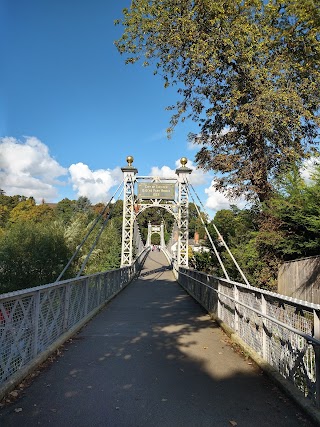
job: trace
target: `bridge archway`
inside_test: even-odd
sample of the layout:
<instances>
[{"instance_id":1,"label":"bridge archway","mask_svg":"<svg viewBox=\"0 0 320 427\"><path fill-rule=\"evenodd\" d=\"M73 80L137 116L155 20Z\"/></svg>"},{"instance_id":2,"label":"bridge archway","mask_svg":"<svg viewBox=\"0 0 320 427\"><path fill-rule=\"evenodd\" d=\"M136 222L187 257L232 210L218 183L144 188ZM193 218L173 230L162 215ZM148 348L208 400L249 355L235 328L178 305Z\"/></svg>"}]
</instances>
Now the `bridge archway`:
<instances>
[{"instance_id":1,"label":"bridge archway","mask_svg":"<svg viewBox=\"0 0 320 427\"><path fill-rule=\"evenodd\" d=\"M160 239L160 246L163 250L165 247L164 229L164 225L163 220L160 225L153 225L149 220L148 227L148 233L147 237L146 246L151 246L152 244L152 236L155 234L159 235Z\"/></svg>"},{"instance_id":2,"label":"bridge archway","mask_svg":"<svg viewBox=\"0 0 320 427\"><path fill-rule=\"evenodd\" d=\"M123 214L121 267L131 265L133 261L133 242L134 224L137 217L144 210L151 207L160 207L165 209L173 215L178 228L177 257L178 265L184 266L188 266L188 233L189 229L188 206L189 202L188 195L188 182L187 177L193 171L186 166L188 160L183 156L180 161L181 165L175 172L176 176L168 178L164 178L153 176L138 176L138 170L132 166L133 160L133 156L128 156L127 161L128 165L122 168L124 183Z\"/></svg>"}]
</instances>

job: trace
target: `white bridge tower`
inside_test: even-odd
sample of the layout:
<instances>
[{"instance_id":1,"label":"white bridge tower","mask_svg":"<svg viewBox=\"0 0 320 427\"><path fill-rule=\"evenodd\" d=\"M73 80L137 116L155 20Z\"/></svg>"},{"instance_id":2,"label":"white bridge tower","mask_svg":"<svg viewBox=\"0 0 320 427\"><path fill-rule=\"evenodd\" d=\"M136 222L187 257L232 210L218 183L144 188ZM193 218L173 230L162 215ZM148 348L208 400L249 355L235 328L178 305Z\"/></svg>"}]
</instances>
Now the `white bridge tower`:
<instances>
[{"instance_id":1,"label":"white bridge tower","mask_svg":"<svg viewBox=\"0 0 320 427\"><path fill-rule=\"evenodd\" d=\"M193 171L185 165L187 164L187 158L183 157L180 159L181 166L175 170L177 176L169 178L137 176L138 170L132 166L134 158L128 155L127 160L128 166L121 168L124 175L123 225L122 232L122 242L121 267L133 264L133 245L134 223L137 217L141 212L150 207L159 207L165 209L173 215L178 228L178 237L177 264L183 266L188 266L188 234L189 232L188 209L189 200L188 195L188 175ZM161 247L165 246L163 224L159 225L160 231L156 230L152 231L152 224L148 228L148 237L146 245L151 245L151 232L159 232L161 241ZM137 194L135 194L135 187L137 187Z\"/></svg>"}]
</instances>

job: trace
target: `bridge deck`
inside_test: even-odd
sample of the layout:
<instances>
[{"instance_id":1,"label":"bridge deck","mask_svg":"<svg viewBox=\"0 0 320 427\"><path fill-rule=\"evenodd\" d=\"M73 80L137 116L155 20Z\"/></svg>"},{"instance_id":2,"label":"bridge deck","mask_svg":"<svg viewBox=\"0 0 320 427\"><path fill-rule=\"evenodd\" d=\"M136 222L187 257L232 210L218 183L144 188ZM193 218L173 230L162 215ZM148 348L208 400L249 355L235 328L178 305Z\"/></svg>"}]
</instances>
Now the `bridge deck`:
<instances>
[{"instance_id":1,"label":"bridge deck","mask_svg":"<svg viewBox=\"0 0 320 427\"><path fill-rule=\"evenodd\" d=\"M158 252L151 252L147 260L141 278L130 285L97 316L69 343L65 346L61 356L34 380L15 403L2 409L0 425L7 426L84 426L149 426L173 427L204 426L311 426L288 399L281 394L276 387L265 378L257 368L233 350L224 334L197 303L193 301L175 281L171 271L147 273L165 264L164 255Z\"/></svg>"}]
</instances>

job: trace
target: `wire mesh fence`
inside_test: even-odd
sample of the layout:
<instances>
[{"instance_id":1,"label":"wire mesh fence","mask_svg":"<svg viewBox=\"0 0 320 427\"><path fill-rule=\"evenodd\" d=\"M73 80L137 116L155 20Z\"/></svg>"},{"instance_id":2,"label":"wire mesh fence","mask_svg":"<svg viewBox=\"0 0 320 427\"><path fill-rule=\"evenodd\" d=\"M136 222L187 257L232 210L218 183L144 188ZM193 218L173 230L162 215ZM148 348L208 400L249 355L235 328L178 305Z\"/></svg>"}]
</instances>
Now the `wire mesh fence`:
<instances>
[{"instance_id":1,"label":"wire mesh fence","mask_svg":"<svg viewBox=\"0 0 320 427\"><path fill-rule=\"evenodd\" d=\"M210 313L215 315L232 329L240 338L283 376L295 386L318 407L320 406L319 373L320 359L319 355L320 311L320 305L305 302L242 284L215 277L189 269L180 267L176 272L179 283Z\"/></svg>"},{"instance_id":2,"label":"wire mesh fence","mask_svg":"<svg viewBox=\"0 0 320 427\"><path fill-rule=\"evenodd\" d=\"M125 287L136 275L140 270L147 252L145 250L133 265L119 269L63 281L15 292L0 295L0 388L8 382L16 372L29 364L32 360L43 352L69 330L74 327L85 318L94 310L100 307Z\"/></svg>"}]
</instances>

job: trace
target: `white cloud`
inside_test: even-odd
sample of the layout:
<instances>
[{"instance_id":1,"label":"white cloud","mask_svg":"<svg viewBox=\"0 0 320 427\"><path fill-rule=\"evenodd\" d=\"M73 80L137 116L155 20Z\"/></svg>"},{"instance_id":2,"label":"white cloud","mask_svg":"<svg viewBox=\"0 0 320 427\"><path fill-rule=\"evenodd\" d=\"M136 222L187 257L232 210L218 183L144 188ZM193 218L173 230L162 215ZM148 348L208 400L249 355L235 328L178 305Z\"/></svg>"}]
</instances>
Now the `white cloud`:
<instances>
[{"instance_id":1,"label":"white cloud","mask_svg":"<svg viewBox=\"0 0 320 427\"><path fill-rule=\"evenodd\" d=\"M57 161L50 156L48 147L35 137L25 137L24 141L20 141L12 137L0 138L0 188L4 190L7 195L11 195L20 194L28 197L32 196L38 202L44 199L49 201L57 197L58 192L55 186L64 184L56 179L67 174L67 169L63 168Z\"/></svg>"},{"instance_id":2,"label":"white cloud","mask_svg":"<svg viewBox=\"0 0 320 427\"><path fill-rule=\"evenodd\" d=\"M171 178L176 179L175 170L174 170L167 166L162 166L161 168L157 167L152 167L151 171L149 175L154 177L167 178Z\"/></svg>"},{"instance_id":3,"label":"white cloud","mask_svg":"<svg viewBox=\"0 0 320 427\"><path fill-rule=\"evenodd\" d=\"M101 169L94 171L90 170L88 166L80 162L76 164L72 164L69 168L73 190L76 191L78 197L85 196L89 198L92 203L105 202L109 200L111 196L109 192L112 187L119 185L122 180L122 170L118 167L112 170Z\"/></svg>"},{"instance_id":4,"label":"white cloud","mask_svg":"<svg viewBox=\"0 0 320 427\"><path fill-rule=\"evenodd\" d=\"M234 199L230 200L232 199L227 198L224 194L216 190L215 190L214 186L215 182L213 179L210 187L205 189L205 192L208 196L205 206L209 209L216 211L223 209L228 209L230 208L230 204L234 204L238 206L239 208L243 208L244 207L246 203L244 199L245 198Z\"/></svg>"},{"instance_id":5,"label":"white cloud","mask_svg":"<svg viewBox=\"0 0 320 427\"><path fill-rule=\"evenodd\" d=\"M320 164L319 159L313 157L309 159L304 161L302 168L300 170L301 177L307 182L309 182L313 173L315 172L315 167Z\"/></svg>"},{"instance_id":6,"label":"white cloud","mask_svg":"<svg viewBox=\"0 0 320 427\"><path fill-rule=\"evenodd\" d=\"M192 161L188 160L186 166L192 170L192 174L188 175L188 180L192 185L197 186L202 185L207 183L210 178L209 174L200 169L196 168ZM150 174L152 176L163 178L177 178L177 175L175 173L175 169L171 169L170 167L166 166L162 166L161 168L157 167L152 167ZM180 158L175 163L177 168L181 168Z\"/></svg>"},{"instance_id":7,"label":"white cloud","mask_svg":"<svg viewBox=\"0 0 320 427\"><path fill-rule=\"evenodd\" d=\"M196 150L200 150L205 144L199 141L201 141L201 133L198 133L196 136L199 142L197 143L196 144L195 139L191 140L188 141L187 148L190 151Z\"/></svg>"}]
</instances>

